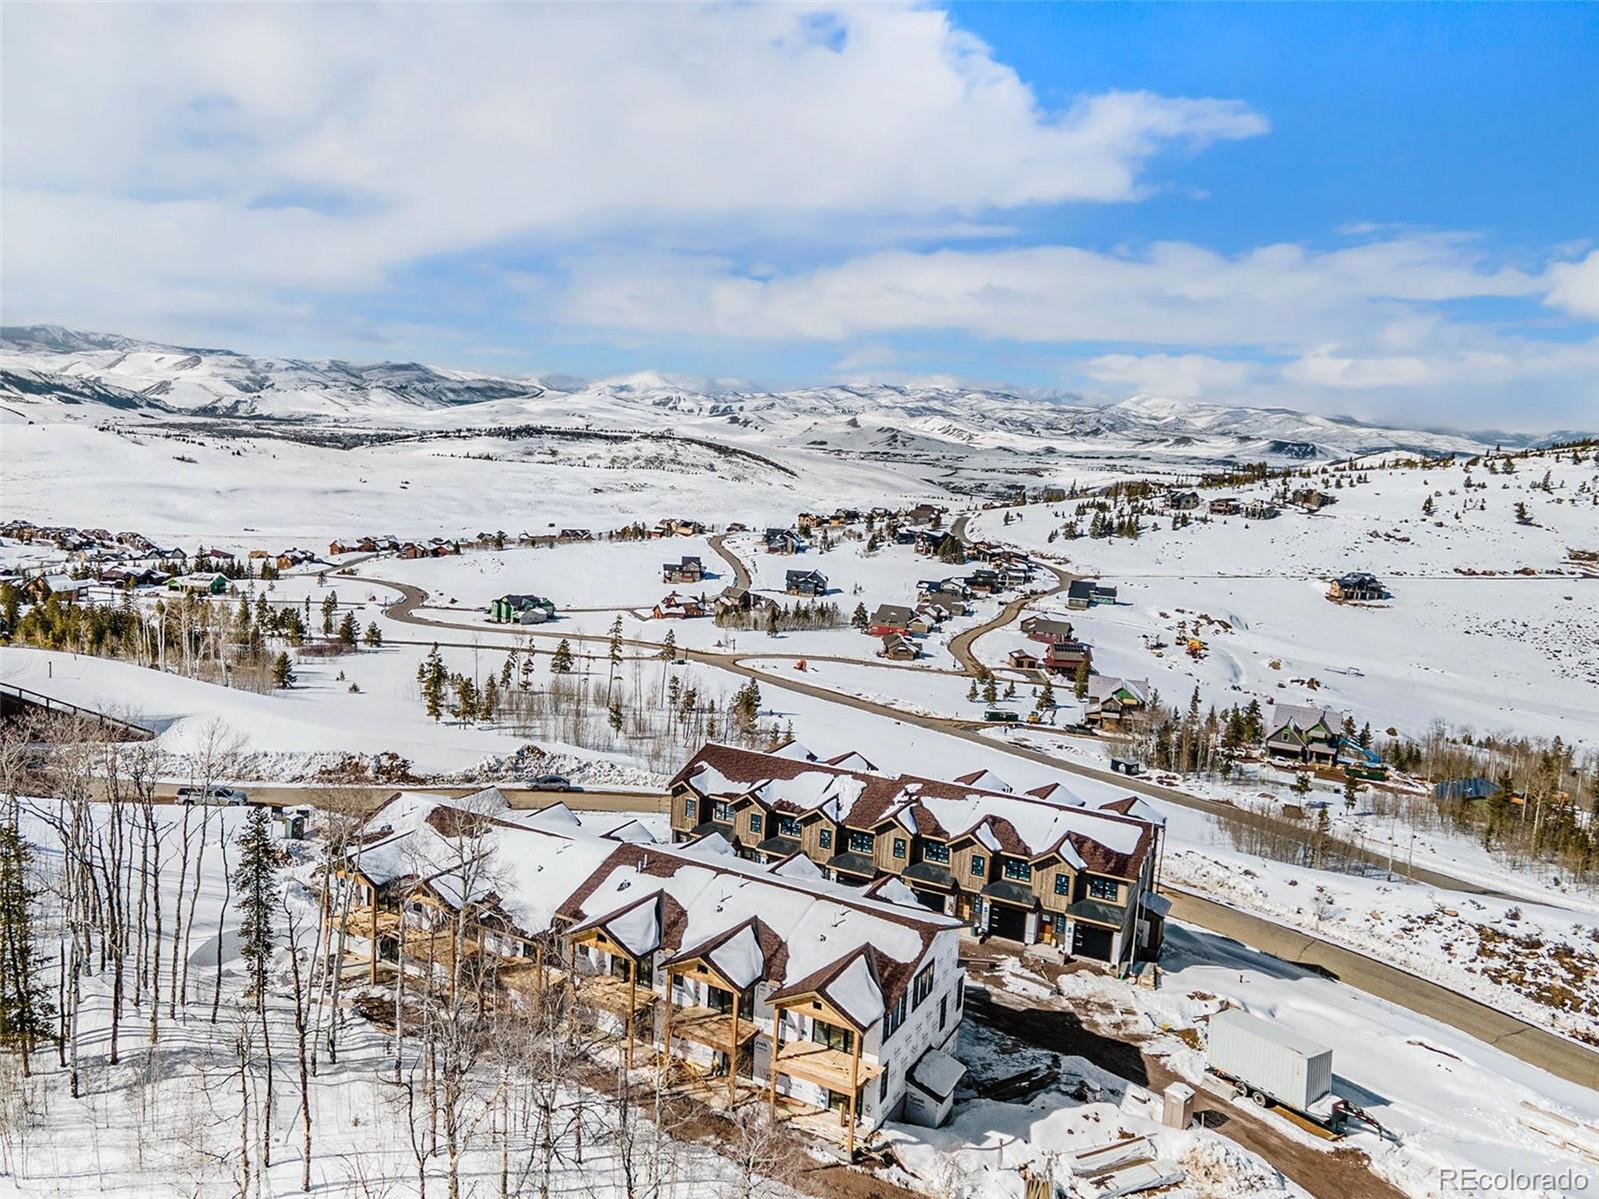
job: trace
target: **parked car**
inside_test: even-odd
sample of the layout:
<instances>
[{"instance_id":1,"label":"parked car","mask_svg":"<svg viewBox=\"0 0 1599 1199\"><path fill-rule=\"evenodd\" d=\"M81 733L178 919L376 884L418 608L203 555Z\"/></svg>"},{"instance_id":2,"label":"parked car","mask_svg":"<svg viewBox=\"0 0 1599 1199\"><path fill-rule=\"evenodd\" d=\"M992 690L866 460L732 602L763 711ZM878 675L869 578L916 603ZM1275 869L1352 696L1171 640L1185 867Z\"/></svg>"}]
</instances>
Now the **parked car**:
<instances>
[{"instance_id":1,"label":"parked car","mask_svg":"<svg viewBox=\"0 0 1599 1199\"><path fill-rule=\"evenodd\" d=\"M190 786L180 786L177 790L177 797L180 802L187 804L198 802L234 806L247 804L249 796L243 789L222 785L212 785L208 787Z\"/></svg>"},{"instance_id":2,"label":"parked car","mask_svg":"<svg viewBox=\"0 0 1599 1199\"><path fill-rule=\"evenodd\" d=\"M531 778L527 785L530 790L543 791L568 792L578 790L567 778L554 774L548 774Z\"/></svg>"}]
</instances>

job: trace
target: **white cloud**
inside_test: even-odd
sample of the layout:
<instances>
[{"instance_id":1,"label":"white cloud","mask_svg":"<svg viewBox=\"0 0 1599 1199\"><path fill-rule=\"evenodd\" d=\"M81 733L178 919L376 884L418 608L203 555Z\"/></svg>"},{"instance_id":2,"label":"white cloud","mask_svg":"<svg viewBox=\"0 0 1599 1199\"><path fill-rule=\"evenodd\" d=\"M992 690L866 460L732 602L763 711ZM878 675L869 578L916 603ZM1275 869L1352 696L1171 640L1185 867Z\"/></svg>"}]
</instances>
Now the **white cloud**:
<instances>
[{"instance_id":1,"label":"white cloud","mask_svg":"<svg viewBox=\"0 0 1599 1199\"><path fill-rule=\"evenodd\" d=\"M1599 319L1599 250L1594 250L1579 262L1552 264L1546 273L1549 289L1545 302L1579 317Z\"/></svg>"},{"instance_id":2,"label":"white cloud","mask_svg":"<svg viewBox=\"0 0 1599 1199\"><path fill-rule=\"evenodd\" d=\"M987 231L982 214L1034 204L1138 199L1145 165L1162 148L1260 135L1267 122L1238 101L1125 92L1082 97L1061 111L1046 111L1017 75L936 9L899 4L836 8L808 5L419 5L227 5L13 6L7 10L3 91L7 293L11 308L69 306L72 276L92 272L99 298L217 293L249 311L253 287L370 288L397 265L530 237L557 247L588 236L670 229L737 241L765 230L847 239L855 223L881 237L884 223Z\"/></svg>"},{"instance_id":3,"label":"white cloud","mask_svg":"<svg viewBox=\"0 0 1599 1199\"><path fill-rule=\"evenodd\" d=\"M1173 398L1223 398L1237 394L1268 372L1256 362L1215 358L1207 355L1157 353L1145 355L1117 354L1097 356L1083 365L1083 373L1098 382L1137 393Z\"/></svg>"},{"instance_id":4,"label":"white cloud","mask_svg":"<svg viewBox=\"0 0 1599 1199\"><path fill-rule=\"evenodd\" d=\"M883 251L806 272L760 279L732 275L721 262L679 256L648 265L633 258L579 262L561 307L593 324L653 332L829 340L911 331L959 331L982 337L1063 344L1097 342L1244 347L1287 353L1366 336L1407 316L1418 305L1476 297L1528 295L1539 283L1519 270L1487 264L1467 238L1431 234L1322 252L1290 244L1269 245L1230 258L1189 243L1158 243L1138 256L1107 255L1069 246L1042 246L994 251Z\"/></svg>"}]
</instances>

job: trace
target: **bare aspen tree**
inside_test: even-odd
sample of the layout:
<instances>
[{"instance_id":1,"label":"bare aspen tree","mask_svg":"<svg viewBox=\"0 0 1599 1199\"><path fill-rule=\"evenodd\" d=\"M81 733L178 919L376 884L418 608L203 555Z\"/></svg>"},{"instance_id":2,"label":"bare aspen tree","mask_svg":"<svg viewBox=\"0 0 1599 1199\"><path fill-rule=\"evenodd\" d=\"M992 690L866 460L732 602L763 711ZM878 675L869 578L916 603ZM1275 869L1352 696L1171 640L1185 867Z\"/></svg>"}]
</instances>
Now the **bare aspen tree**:
<instances>
[{"instance_id":1,"label":"bare aspen tree","mask_svg":"<svg viewBox=\"0 0 1599 1199\"><path fill-rule=\"evenodd\" d=\"M310 1191L314 1120L308 1062L309 1020L311 999L306 972L302 965L304 931L303 922L288 896L284 896L283 903L287 945L293 990L292 1002L302 1127L302 1152L301 1191Z\"/></svg>"}]
</instances>

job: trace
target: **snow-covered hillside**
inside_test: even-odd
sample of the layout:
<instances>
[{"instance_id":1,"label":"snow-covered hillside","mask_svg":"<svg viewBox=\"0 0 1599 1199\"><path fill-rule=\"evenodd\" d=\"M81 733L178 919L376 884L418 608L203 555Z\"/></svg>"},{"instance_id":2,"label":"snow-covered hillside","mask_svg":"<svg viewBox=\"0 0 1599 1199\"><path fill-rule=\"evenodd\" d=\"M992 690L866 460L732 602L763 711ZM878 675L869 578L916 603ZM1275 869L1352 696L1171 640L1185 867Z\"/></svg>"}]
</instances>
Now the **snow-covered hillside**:
<instances>
[{"instance_id":1,"label":"snow-covered hillside","mask_svg":"<svg viewBox=\"0 0 1599 1199\"><path fill-rule=\"evenodd\" d=\"M1139 396L1110 406L1088 405L1075 396L944 386L833 386L768 393L648 373L575 386L441 369L408 362L368 364L256 357L232 351L172 346L45 326L8 327L0 335L1 394L39 420L55 380L63 398L97 385L112 406L154 401L185 413L213 416L367 420L383 423L483 426L538 421L606 428L716 430L730 440L764 439L774 446L802 439L812 446L845 451L994 451L1048 456L1089 450L1170 454L1180 459L1314 459L1393 449L1438 452L1480 450L1483 442L1470 436L1374 427L1354 420Z\"/></svg>"}]
</instances>

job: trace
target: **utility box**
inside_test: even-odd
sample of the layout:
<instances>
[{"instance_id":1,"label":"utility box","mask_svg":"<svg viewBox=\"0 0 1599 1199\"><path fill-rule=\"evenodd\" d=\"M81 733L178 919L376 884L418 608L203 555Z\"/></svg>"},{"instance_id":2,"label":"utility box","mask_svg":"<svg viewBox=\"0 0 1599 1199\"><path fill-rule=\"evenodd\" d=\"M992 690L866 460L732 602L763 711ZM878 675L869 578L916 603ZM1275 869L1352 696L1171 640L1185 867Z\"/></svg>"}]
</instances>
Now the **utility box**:
<instances>
[{"instance_id":1,"label":"utility box","mask_svg":"<svg viewBox=\"0 0 1599 1199\"><path fill-rule=\"evenodd\" d=\"M1278 1025L1234 1008L1213 1015L1209 1025L1208 1066L1214 1073L1295 1110L1306 1111L1332 1092L1332 1051Z\"/></svg>"},{"instance_id":2,"label":"utility box","mask_svg":"<svg viewBox=\"0 0 1599 1199\"><path fill-rule=\"evenodd\" d=\"M1187 1129L1192 1119L1196 1092L1188 1085L1179 1081L1168 1085L1163 1094L1162 1124L1168 1128L1179 1130Z\"/></svg>"}]
</instances>

